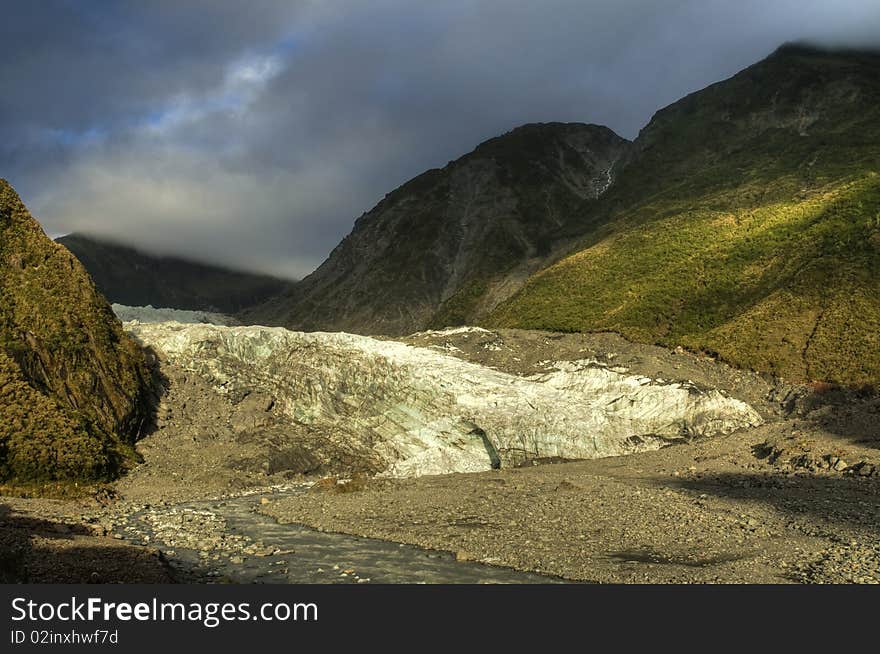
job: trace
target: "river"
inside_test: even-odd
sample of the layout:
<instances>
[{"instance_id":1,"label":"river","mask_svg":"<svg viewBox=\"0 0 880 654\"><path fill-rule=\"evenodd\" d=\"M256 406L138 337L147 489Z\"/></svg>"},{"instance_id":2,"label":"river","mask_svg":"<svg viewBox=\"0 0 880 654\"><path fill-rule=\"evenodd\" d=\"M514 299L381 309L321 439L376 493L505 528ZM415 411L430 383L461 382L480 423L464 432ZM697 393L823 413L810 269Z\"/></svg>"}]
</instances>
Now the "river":
<instances>
[{"instance_id":1,"label":"river","mask_svg":"<svg viewBox=\"0 0 880 654\"><path fill-rule=\"evenodd\" d=\"M140 509L128 517L122 530L125 539L137 544L157 547L162 550L180 582L251 583L284 583L473 584L496 583L519 584L565 583L561 579L478 562L458 561L453 554L375 539L319 531L301 525L281 524L258 511L262 494L253 494L238 497ZM273 494L276 499L285 493L302 493L301 488Z\"/></svg>"}]
</instances>

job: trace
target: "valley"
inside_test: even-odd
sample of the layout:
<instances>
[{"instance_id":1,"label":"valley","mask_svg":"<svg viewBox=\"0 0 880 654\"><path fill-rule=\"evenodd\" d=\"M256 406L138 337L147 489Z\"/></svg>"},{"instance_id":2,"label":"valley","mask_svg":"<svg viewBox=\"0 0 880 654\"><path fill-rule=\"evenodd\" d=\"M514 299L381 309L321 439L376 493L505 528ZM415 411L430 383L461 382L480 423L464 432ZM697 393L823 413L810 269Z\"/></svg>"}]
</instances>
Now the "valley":
<instances>
[{"instance_id":1,"label":"valley","mask_svg":"<svg viewBox=\"0 0 880 654\"><path fill-rule=\"evenodd\" d=\"M632 141L594 123L523 124L405 182L360 216L323 263L296 282L155 253L77 233L52 241L6 180L0 189L0 581L267 583L880 583L880 54L787 44L746 69L660 109Z\"/></svg>"},{"instance_id":2,"label":"valley","mask_svg":"<svg viewBox=\"0 0 880 654\"><path fill-rule=\"evenodd\" d=\"M280 360L314 367L308 375L259 360L259 345L269 337L258 329L130 321L125 328L157 356L165 387L153 431L137 444L142 462L113 485L109 495L55 503L55 519L73 529L85 523L93 538L155 552L155 565L177 581L290 583L481 582L771 583L836 582L879 583L880 438L875 429L880 401L840 389L819 393L808 387L774 382L687 352L631 343L613 334L571 334L470 328L418 333L404 339L379 341L338 334L299 334L271 328L267 334L303 351ZM497 444L490 406L504 395L495 387L480 403L449 404L440 389L425 385L427 398L417 399L418 383L406 375L412 357L424 384L431 384L431 365L463 366L444 380L468 378L469 393L477 395L478 374L513 387L536 402L534 384L560 384L546 373L548 360L564 372L565 362L600 361L659 390L679 385L698 397L708 385L731 403L720 405L727 420L745 420L705 435L686 429L621 453L612 440L601 458L578 460L563 444L544 443L531 457L476 458L466 431L455 430L456 420L482 425L488 442ZM8 499L15 516L45 515L45 500ZM320 380L333 407L321 406L297 380ZM360 397L358 385L375 383L375 375L383 379L386 395ZM576 394L578 367L574 367L563 387ZM409 390L405 400L393 394L395 379ZM359 431L344 428L354 420L350 407L358 407ZM358 357L371 363L355 375ZM558 396L555 416L568 411ZM439 425L434 406L447 418ZM244 335L258 344L236 343Z\"/></svg>"}]
</instances>

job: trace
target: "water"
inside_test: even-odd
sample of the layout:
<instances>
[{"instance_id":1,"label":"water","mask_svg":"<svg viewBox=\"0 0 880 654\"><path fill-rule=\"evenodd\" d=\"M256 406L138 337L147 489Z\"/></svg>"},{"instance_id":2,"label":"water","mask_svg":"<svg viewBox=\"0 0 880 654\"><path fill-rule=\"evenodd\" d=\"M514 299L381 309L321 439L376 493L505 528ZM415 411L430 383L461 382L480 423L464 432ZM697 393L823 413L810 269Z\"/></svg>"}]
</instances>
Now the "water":
<instances>
[{"instance_id":1,"label":"water","mask_svg":"<svg viewBox=\"0 0 880 654\"><path fill-rule=\"evenodd\" d=\"M183 582L257 583L378 583L382 584L417 583L478 584L493 583L543 584L565 582L557 578L514 570L482 563L457 561L452 554L374 539L318 531L301 525L280 524L271 518L256 512L260 502L260 494L228 499L188 503L169 507L147 509L130 516L125 532L133 542L161 547L179 578ZM191 535L201 532L185 528L187 523L209 524L220 541L208 549ZM256 546L262 555L243 552L249 546ZM179 528L166 528L169 521L176 523Z\"/></svg>"}]
</instances>

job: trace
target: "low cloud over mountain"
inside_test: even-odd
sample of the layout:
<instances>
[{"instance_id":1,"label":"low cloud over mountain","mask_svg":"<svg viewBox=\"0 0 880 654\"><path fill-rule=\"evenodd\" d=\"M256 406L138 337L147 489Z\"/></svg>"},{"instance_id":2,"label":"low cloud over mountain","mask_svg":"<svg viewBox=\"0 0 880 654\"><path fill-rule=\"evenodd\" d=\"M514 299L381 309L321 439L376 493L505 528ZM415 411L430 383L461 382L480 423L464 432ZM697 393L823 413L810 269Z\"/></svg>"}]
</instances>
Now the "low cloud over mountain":
<instances>
[{"instance_id":1,"label":"low cloud over mountain","mask_svg":"<svg viewBox=\"0 0 880 654\"><path fill-rule=\"evenodd\" d=\"M543 3L479 2L414 3L386 0L368 3L214 2L207 4L154 2L139 6L102 2L79 6L63 2L21 3L5 10L0 32L0 78L4 91L0 107L0 171L28 198L46 230L55 235L78 230L135 243L153 250L298 278L312 270L351 227L353 220L391 189L425 169L440 166L485 139L527 122L576 121L603 124L632 139L657 108L744 67L790 39L806 39L833 45L868 46L880 31L880 9L873 0L745 2L695 1L658 3L636 0L607 3L555 0Z\"/></svg>"}]
</instances>

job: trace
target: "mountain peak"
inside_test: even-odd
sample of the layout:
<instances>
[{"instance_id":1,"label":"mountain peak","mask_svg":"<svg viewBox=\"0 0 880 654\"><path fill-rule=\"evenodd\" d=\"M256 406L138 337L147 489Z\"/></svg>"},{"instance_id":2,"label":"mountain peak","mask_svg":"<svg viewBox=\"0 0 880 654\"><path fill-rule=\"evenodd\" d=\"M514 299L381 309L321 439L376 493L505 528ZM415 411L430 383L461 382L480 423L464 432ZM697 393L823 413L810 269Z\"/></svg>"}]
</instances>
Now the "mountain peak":
<instances>
[{"instance_id":1,"label":"mountain peak","mask_svg":"<svg viewBox=\"0 0 880 654\"><path fill-rule=\"evenodd\" d=\"M880 56L880 47L835 46L818 44L810 41L790 41L779 46L768 58L797 57L828 58L843 58L876 57Z\"/></svg>"},{"instance_id":2,"label":"mountain peak","mask_svg":"<svg viewBox=\"0 0 880 654\"><path fill-rule=\"evenodd\" d=\"M517 289L511 278L522 279L562 243L580 231L573 209L602 195L612 183L614 165L623 158L631 144L606 127L577 123L530 123L486 141L443 168L427 171L387 195L378 205L358 219L353 230L314 273L303 280L284 301L259 308L247 319L305 329L341 329L363 333L402 334L433 325L459 324L474 320Z\"/></svg>"},{"instance_id":3,"label":"mountain peak","mask_svg":"<svg viewBox=\"0 0 880 654\"><path fill-rule=\"evenodd\" d=\"M691 94L657 112L636 140L630 161L618 174L614 186L590 210L598 228L577 252L533 276L516 297L498 307L484 325L569 331L614 331L634 340L679 344L714 353L735 364L799 380L824 379L853 384L874 383L880 376L877 336L880 331L880 277L880 183L880 58L869 52L790 44L730 78Z\"/></svg>"},{"instance_id":4,"label":"mountain peak","mask_svg":"<svg viewBox=\"0 0 880 654\"><path fill-rule=\"evenodd\" d=\"M573 139L578 139L596 144L626 141L608 127L592 124L572 122L538 122L522 124L505 133L482 142L468 155L520 157L541 156L554 147L558 142Z\"/></svg>"}]
</instances>

